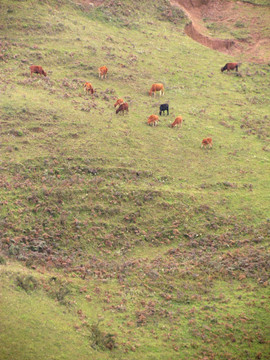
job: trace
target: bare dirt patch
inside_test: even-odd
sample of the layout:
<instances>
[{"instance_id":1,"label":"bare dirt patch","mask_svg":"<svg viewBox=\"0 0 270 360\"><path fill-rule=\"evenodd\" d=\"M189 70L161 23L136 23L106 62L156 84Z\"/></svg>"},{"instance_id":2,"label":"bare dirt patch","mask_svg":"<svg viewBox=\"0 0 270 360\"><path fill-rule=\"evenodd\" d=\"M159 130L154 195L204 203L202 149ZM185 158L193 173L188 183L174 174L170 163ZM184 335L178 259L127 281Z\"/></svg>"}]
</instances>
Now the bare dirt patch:
<instances>
[{"instance_id":1,"label":"bare dirt patch","mask_svg":"<svg viewBox=\"0 0 270 360\"><path fill-rule=\"evenodd\" d=\"M228 1L212 0L170 0L171 4L184 10L191 21L185 28L186 34L196 41L207 47L235 56L239 57L244 55L245 59L251 62L260 63L267 63L270 59L270 37L269 28L267 24L270 14L270 7L255 6L248 3ZM220 38L215 36L215 30L222 28L228 37L227 39ZM211 36L209 29L212 25L214 36ZM204 23L207 22L208 26Z\"/></svg>"}]
</instances>

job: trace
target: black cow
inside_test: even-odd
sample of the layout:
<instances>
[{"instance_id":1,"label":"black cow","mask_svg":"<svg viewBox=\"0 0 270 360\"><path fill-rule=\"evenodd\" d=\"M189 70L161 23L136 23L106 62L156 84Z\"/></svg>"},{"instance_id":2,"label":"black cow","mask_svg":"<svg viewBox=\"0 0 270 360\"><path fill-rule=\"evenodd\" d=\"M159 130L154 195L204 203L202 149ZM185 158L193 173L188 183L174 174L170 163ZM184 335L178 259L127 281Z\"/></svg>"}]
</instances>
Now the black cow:
<instances>
[{"instance_id":1,"label":"black cow","mask_svg":"<svg viewBox=\"0 0 270 360\"><path fill-rule=\"evenodd\" d=\"M161 117L162 113L164 113L166 111L167 111L167 115L169 115L169 104L161 104L160 106L160 110L159 114Z\"/></svg>"}]
</instances>

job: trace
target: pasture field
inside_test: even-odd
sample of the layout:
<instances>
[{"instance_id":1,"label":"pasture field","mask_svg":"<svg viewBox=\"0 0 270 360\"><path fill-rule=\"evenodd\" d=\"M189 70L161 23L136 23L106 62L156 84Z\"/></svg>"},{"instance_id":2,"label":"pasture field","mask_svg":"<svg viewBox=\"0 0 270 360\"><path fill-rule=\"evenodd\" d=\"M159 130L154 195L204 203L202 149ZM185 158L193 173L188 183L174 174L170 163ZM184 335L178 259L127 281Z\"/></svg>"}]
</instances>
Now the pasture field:
<instances>
[{"instance_id":1,"label":"pasture field","mask_svg":"<svg viewBox=\"0 0 270 360\"><path fill-rule=\"evenodd\" d=\"M243 53L237 58L211 50L185 36L184 27L188 20L179 9L171 8L168 1L105 1L101 7L92 7L87 1L55 0L1 0L0 5L0 295L0 360L129 359L166 360L187 359L244 360L269 358L269 324L270 146L269 141L270 119L270 65L247 62ZM147 126L147 117L159 113L159 104L169 102L170 116L161 116L157 127ZM113 105L117 97L129 102L129 115L116 115ZM148 97L151 84L160 82L165 85L165 96ZM221 73L220 68L230 61L242 63L238 72ZM29 65L41 65L49 76L30 75ZM184 120L182 128L169 128L170 123L180 114ZM109 70L107 79L98 79L98 68L105 64ZM83 83L91 82L95 90L93 97L83 92ZM212 136L213 149L201 149L201 140ZM255 1L260 5L267 5L266 0Z\"/></svg>"}]
</instances>

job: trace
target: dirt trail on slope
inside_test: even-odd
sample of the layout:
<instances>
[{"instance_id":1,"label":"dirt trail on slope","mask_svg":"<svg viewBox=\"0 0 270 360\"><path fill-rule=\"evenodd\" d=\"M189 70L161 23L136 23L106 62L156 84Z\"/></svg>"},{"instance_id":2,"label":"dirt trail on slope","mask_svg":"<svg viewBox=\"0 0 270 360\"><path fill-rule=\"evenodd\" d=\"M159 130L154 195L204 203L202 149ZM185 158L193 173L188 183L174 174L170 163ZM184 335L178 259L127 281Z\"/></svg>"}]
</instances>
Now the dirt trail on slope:
<instances>
[{"instance_id":1,"label":"dirt trail on slope","mask_svg":"<svg viewBox=\"0 0 270 360\"><path fill-rule=\"evenodd\" d=\"M261 38L260 29L263 25L267 25L267 15L264 20L254 12L255 6L251 4L243 3L236 3L228 0L170 0L171 5L179 7L184 11L191 21L185 28L185 33L194 40L212 49L226 53L232 56L238 57L244 54L246 59L251 62L260 63L267 63L270 59L270 37ZM220 26L228 26L232 29L240 18L244 25L249 30L249 35L248 39L236 40L238 39L226 39L214 38L208 35L208 31L203 22L204 17L208 20L212 21ZM270 7L265 7L264 12L270 16ZM238 9L235 8L237 5Z\"/></svg>"},{"instance_id":2,"label":"dirt trail on slope","mask_svg":"<svg viewBox=\"0 0 270 360\"><path fill-rule=\"evenodd\" d=\"M209 7L213 5L213 1L209 0L172 0L171 4L175 6L179 6L187 15L191 21L185 28L185 33L189 36L194 40L212 49L228 53L235 44L235 40L219 39L215 39L210 37L205 34L207 31L205 27L201 23L202 17L202 13L205 13ZM217 1L215 1L216 11L220 11L220 7ZM223 3L223 11L226 11L228 8L228 3L226 4Z\"/></svg>"}]
</instances>

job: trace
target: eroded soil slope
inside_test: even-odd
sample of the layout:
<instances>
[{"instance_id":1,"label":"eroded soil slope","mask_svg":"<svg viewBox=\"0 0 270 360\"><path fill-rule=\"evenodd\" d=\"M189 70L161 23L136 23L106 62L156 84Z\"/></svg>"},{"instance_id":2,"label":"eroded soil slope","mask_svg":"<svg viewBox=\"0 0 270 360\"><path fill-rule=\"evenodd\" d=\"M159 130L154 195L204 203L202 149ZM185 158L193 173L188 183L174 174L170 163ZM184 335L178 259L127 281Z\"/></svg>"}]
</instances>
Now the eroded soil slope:
<instances>
[{"instance_id":1,"label":"eroded soil slope","mask_svg":"<svg viewBox=\"0 0 270 360\"><path fill-rule=\"evenodd\" d=\"M239 1L201 0L171 0L172 5L181 7L186 13L192 22L186 26L185 30L188 36L206 46L229 54L253 62L260 63L264 63L270 61L270 30L269 26L270 12L270 6L256 6L252 4Z\"/></svg>"}]
</instances>

